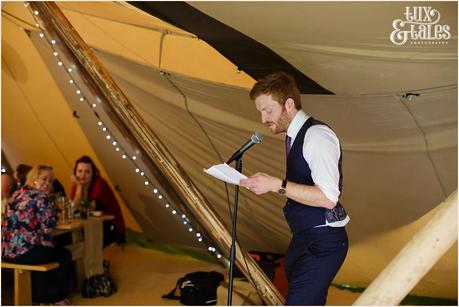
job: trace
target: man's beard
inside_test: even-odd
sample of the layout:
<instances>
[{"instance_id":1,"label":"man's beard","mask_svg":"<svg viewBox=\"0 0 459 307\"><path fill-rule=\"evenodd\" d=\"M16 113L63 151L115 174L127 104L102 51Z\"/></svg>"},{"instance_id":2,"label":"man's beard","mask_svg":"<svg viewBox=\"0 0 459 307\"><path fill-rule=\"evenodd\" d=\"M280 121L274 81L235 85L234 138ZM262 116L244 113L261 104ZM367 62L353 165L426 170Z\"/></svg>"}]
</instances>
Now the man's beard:
<instances>
[{"instance_id":1,"label":"man's beard","mask_svg":"<svg viewBox=\"0 0 459 307\"><path fill-rule=\"evenodd\" d=\"M284 107L283 110L279 118L276 122L272 122L275 124L275 130L271 132L274 134L278 134L284 132L286 132L290 122L289 121L287 113Z\"/></svg>"}]
</instances>

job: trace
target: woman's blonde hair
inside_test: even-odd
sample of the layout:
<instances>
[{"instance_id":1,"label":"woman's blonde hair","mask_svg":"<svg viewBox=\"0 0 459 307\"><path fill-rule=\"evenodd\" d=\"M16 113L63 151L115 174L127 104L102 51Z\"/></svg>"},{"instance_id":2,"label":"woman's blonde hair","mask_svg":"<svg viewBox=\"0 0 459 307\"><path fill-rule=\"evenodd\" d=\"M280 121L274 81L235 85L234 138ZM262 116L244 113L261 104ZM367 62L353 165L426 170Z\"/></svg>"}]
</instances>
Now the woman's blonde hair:
<instances>
[{"instance_id":1,"label":"woman's blonde hair","mask_svg":"<svg viewBox=\"0 0 459 307\"><path fill-rule=\"evenodd\" d=\"M39 165L38 166L34 166L27 174L26 179L26 185L31 187L35 187L35 183L38 179L39 176L42 171L49 171L51 175L52 179L54 179L54 174L53 169L51 166Z\"/></svg>"}]
</instances>

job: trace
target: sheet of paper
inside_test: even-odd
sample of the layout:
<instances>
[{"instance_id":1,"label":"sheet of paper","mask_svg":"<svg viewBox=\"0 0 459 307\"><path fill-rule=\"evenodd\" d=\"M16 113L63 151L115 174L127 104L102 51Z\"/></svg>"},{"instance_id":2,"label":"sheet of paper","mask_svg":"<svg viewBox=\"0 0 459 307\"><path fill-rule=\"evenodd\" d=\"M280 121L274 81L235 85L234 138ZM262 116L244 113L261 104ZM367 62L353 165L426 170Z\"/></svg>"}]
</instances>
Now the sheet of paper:
<instances>
[{"instance_id":1,"label":"sheet of paper","mask_svg":"<svg viewBox=\"0 0 459 307\"><path fill-rule=\"evenodd\" d=\"M236 185L239 185L239 181L242 179L246 179L247 177L225 163L221 164L215 165L207 169L204 169L204 172L216 178L228 183Z\"/></svg>"}]
</instances>

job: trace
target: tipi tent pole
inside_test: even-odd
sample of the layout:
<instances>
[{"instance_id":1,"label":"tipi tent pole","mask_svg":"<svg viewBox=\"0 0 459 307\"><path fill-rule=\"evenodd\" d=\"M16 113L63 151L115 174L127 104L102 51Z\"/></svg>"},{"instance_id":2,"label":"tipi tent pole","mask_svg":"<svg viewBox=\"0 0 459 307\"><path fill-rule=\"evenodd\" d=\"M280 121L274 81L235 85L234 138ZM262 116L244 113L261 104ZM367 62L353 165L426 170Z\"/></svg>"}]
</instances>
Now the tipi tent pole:
<instances>
[{"instance_id":1,"label":"tipi tent pole","mask_svg":"<svg viewBox=\"0 0 459 307\"><path fill-rule=\"evenodd\" d=\"M420 229L391 262L359 297L353 305L367 306L372 305L398 305L402 300L415 286L419 281L441 257L457 240L458 232L458 222L457 218L458 214L457 189L442 203L438 205L437 211L426 225Z\"/></svg>"}]
</instances>

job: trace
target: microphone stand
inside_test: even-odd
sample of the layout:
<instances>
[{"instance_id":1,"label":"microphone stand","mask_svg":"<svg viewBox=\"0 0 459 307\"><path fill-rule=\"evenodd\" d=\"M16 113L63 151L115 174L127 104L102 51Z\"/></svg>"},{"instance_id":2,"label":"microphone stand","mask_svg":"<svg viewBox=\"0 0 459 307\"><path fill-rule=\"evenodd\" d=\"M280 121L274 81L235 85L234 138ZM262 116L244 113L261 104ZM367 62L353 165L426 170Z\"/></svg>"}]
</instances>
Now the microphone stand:
<instances>
[{"instance_id":1,"label":"microphone stand","mask_svg":"<svg viewBox=\"0 0 459 307\"><path fill-rule=\"evenodd\" d=\"M232 220L232 238L230 252L230 260L229 277L228 296L227 305L230 306L232 305L232 301L233 279L233 273L235 258L236 251L235 244L236 235L237 217L238 200L239 192L239 185L236 185L235 187L234 206ZM242 155L236 159L236 170L241 173L242 171Z\"/></svg>"}]
</instances>

